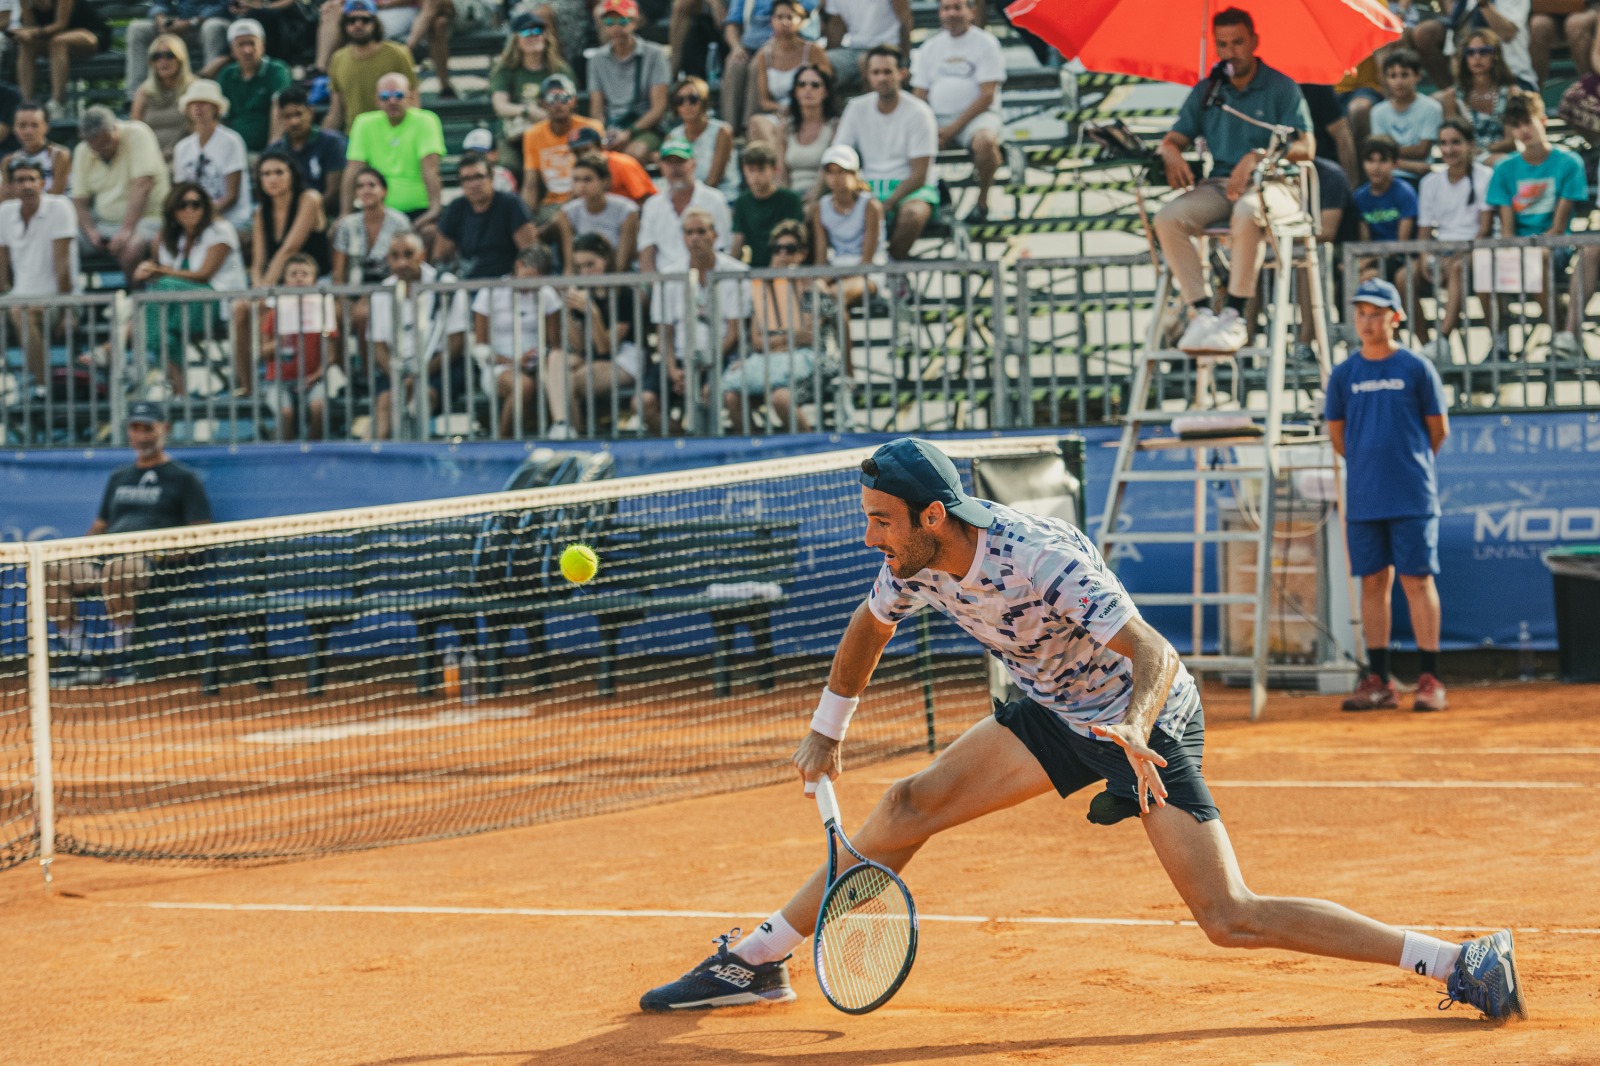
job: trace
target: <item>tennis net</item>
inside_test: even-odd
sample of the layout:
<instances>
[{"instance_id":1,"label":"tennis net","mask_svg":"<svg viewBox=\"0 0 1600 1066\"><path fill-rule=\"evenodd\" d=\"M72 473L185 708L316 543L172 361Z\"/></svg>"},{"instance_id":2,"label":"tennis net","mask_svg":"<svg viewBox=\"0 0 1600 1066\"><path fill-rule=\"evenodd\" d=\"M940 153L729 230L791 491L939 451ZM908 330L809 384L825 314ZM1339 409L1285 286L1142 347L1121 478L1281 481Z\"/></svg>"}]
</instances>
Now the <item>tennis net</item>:
<instances>
[{"instance_id":1,"label":"tennis net","mask_svg":"<svg viewBox=\"0 0 1600 1066\"><path fill-rule=\"evenodd\" d=\"M477 832L782 781L848 617L868 591L881 557L863 546L857 471L869 448L782 460L369 509L0 548L0 775L0 865L60 853L144 861L268 861ZM929 611L896 634L850 736L852 766L934 746L935 709L951 731L989 710L979 649ZM1053 450L1057 440L951 442L948 449L969 474L972 457ZM583 587L563 580L556 559L565 544L594 544L601 571ZM584 458L589 478L603 474L610 457L599 451ZM117 620L133 620L122 638L99 612L102 597Z\"/></svg>"}]
</instances>

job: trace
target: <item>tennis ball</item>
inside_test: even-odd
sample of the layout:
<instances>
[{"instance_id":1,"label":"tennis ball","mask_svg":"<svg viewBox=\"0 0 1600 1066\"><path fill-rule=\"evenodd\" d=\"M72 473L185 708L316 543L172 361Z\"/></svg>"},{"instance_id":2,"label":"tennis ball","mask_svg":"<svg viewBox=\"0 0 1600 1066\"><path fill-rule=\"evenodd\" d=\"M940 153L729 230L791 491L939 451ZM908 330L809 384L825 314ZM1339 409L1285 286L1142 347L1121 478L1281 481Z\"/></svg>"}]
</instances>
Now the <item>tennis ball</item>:
<instances>
[{"instance_id":1,"label":"tennis ball","mask_svg":"<svg viewBox=\"0 0 1600 1066\"><path fill-rule=\"evenodd\" d=\"M571 544L560 554L559 563L562 574L571 582L578 584L586 583L594 577L598 569L599 561L593 549L586 544Z\"/></svg>"}]
</instances>

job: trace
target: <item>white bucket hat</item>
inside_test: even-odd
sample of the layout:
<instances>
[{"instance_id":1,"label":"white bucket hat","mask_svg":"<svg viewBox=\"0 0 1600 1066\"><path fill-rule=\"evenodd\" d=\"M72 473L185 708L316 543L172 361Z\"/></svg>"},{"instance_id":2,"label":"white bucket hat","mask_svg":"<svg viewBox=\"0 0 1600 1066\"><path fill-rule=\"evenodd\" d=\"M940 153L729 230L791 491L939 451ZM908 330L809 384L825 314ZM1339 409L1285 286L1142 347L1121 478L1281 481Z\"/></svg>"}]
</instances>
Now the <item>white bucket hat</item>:
<instances>
[{"instance_id":1,"label":"white bucket hat","mask_svg":"<svg viewBox=\"0 0 1600 1066\"><path fill-rule=\"evenodd\" d=\"M180 109L186 112L190 104L197 102L211 103L218 108L220 117L225 117L229 110L229 103L217 82L207 79L195 79L179 98Z\"/></svg>"}]
</instances>

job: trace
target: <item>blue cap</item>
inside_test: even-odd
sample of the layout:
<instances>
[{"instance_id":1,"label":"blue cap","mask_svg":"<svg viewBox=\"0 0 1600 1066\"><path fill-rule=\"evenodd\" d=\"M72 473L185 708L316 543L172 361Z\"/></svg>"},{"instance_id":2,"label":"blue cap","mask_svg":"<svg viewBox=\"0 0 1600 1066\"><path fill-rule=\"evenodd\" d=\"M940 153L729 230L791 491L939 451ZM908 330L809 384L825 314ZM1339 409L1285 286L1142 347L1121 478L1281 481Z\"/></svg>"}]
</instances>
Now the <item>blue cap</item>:
<instances>
[{"instance_id":1,"label":"blue cap","mask_svg":"<svg viewBox=\"0 0 1600 1066\"><path fill-rule=\"evenodd\" d=\"M136 401L129 405L125 419L125 423L145 423L152 424L167 422L166 413L161 404L151 401Z\"/></svg>"},{"instance_id":2,"label":"blue cap","mask_svg":"<svg viewBox=\"0 0 1600 1066\"><path fill-rule=\"evenodd\" d=\"M1404 309L1401 297L1396 287L1389 282L1378 278L1373 278L1361 283L1353 298L1353 302L1388 307L1399 313L1404 319Z\"/></svg>"},{"instance_id":3,"label":"blue cap","mask_svg":"<svg viewBox=\"0 0 1600 1066\"><path fill-rule=\"evenodd\" d=\"M360 13L377 16L377 7L374 0L345 0L342 11L345 15Z\"/></svg>"},{"instance_id":4,"label":"blue cap","mask_svg":"<svg viewBox=\"0 0 1600 1066\"><path fill-rule=\"evenodd\" d=\"M994 515L979 502L964 493L959 472L949 458L928 441L905 437L883 445L871 457L878 471L876 476L863 472L860 479L863 486L883 492L919 506L936 501L942 503L948 513L977 528L987 528L994 522Z\"/></svg>"}]
</instances>

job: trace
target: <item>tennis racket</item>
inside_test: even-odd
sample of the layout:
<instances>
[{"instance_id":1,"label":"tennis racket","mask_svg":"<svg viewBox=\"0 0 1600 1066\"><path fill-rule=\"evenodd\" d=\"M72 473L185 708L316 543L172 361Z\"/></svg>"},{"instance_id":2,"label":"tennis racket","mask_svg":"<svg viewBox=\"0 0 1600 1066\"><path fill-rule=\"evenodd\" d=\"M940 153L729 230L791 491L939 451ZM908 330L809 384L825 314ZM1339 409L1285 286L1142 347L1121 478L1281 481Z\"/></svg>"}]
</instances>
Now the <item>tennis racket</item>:
<instances>
[{"instance_id":1,"label":"tennis racket","mask_svg":"<svg viewBox=\"0 0 1600 1066\"><path fill-rule=\"evenodd\" d=\"M830 1003L842 1012L860 1015L876 1010L893 996L909 974L915 958L919 927L912 897L902 881L886 867L868 859L854 848L843 830L831 781L825 776L815 783L815 798L829 839L827 885L819 910L814 937L814 963L819 986ZM838 852L841 845L857 862L839 874Z\"/></svg>"}]
</instances>

